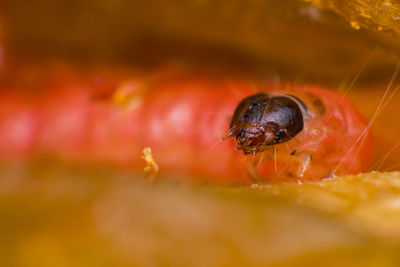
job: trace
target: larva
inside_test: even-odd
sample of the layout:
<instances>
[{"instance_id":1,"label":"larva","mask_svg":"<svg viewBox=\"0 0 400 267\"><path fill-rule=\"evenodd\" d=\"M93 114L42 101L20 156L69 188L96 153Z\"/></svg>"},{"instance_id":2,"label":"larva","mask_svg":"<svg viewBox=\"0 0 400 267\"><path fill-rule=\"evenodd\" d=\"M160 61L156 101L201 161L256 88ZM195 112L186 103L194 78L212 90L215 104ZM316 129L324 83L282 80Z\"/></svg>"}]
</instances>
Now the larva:
<instances>
[{"instance_id":1,"label":"larva","mask_svg":"<svg viewBox=\"0 0 400 267\"><path fill-rule=\"evenodd\" d=\"M139 78L128 73L77 73L58 68L52 71L43 69L41 78L28 85L20 84L17 80L26 74L14 74L16 78L2 84L0 104L0 159L4 161L20 160L41 155L56 156L68 161L102 163L139 169L143 167L141 152L144 147L151 147L160 169L160 176L178 178L194 181L223 184L247 184L255 182L290 181L316 181L334 175L353 174L365 170L370 160L372 141L366 122L344 95L330 90L309 86L295 86L287 84L256 84L250 81L189 75L166 76L156 75ZM52 78L44 78L47 74Z\"/></svg>"}]
</instances>

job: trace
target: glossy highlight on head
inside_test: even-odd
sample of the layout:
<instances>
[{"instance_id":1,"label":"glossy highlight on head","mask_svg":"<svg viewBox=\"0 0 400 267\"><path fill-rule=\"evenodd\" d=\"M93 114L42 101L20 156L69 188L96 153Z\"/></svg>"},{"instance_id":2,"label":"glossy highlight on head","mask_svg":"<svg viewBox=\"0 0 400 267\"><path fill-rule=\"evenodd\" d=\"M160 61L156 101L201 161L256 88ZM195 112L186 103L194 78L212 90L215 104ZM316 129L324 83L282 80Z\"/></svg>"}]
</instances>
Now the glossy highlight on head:
<instances>
[{"instance_id":1,"label":"glossy highlight on head","mask_svg":"<svg viewBox=\"0 0 400 267\"><path fill-rule=\"evenodd\" d=\"M230 128L228 136L236 139L238 149L243 151L246 154L255 154L263 151L269 146L285 142L290 140L302 131L304 127L304 115L302 111L306 106L296 97L286 94L269 94L261 92L244 98L238 105L235 111L230 124Z\"/></svg>"}]
</instances>

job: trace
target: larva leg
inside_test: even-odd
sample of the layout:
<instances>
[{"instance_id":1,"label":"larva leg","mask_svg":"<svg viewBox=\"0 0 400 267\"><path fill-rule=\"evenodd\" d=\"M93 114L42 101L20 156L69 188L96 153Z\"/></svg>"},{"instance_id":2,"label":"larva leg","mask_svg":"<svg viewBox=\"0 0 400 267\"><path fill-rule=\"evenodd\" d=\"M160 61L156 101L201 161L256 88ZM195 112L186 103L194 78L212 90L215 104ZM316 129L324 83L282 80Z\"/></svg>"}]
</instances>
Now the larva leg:
<instances>
[{"instance_id":1,"label":"larva leg","mask_svg":"<svg viewBox=\"0 0 400 267\"><path fill-rule=\"evenodd\" d=\"M258 173L257 168L259 168L259 161L257 156L251 160L251 163L248 168L248 172L249 176L253 182L254 183L259 183L263 180L261 175Z\"/></svg>"},{"instance_id":2,"label":"larva leg","mask_svg":"<svg viewBox=\"0 0 400 267\"><path fill-rule=\"evenodd\" d=\"M303 178L304 174L304 172L308 170L310 168L312 160L312 154L310 153L304 152L299 155L299 159L300 165L298 170L297 175L299 178Z\"/></svg>"},{"instance_id":3,"label":"larva leg","mask_svg":"<svg viewBox=\"0 0 400 267\"><path fill-rule=\"evenodd\" d=\"M291 156L295 156L297 161L299 162L299 165L297 169L296 176L301 180L303 177L305 172L310 168L312 161L312 152L306 151L294 151Z\"/></svg>"}]
</instances>

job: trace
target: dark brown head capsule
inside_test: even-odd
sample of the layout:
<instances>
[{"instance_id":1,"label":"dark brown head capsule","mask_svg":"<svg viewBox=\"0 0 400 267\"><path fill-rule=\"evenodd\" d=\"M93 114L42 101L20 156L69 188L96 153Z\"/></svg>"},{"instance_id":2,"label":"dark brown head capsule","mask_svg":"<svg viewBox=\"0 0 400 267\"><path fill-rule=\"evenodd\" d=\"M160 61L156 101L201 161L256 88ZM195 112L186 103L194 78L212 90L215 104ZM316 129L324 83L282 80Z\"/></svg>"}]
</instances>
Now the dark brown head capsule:
<instances>
[{"instance_id":1,"label":"dark brown head capsule","mask_svg":"<svg viewBox=\"0 0 400 267\"><path fill-rule=\"evenodd\" d=\"M258 93L242 100L237 107L234 113L230 126L229 137L235 137L237 142L238 149L242 150L246 154L253 154L264 151L267 146L273 145L285 142L291 139L301 132L304 126L302 107L305 111L305 106L303 102L294 96L284 94L275 96L264 93Z\"/></svg>"}]
</instances>

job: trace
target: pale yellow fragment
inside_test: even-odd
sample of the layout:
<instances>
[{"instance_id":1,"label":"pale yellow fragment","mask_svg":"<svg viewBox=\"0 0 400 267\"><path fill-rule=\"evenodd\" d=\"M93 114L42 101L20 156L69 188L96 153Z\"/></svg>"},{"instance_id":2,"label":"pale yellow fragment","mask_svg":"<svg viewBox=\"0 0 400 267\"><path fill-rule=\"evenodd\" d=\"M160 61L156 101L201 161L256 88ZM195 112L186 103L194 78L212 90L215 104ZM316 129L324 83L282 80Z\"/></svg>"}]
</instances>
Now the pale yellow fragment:
<instances>
[{"instance_id":1,"label":"pale yellow fragment","mask_svg":"<svg viewBox=\"0 0 400 267\"><path fill-rule=\"evenodd\" d=\"M155 160L154 159L152 151L150 147L145 147L142 152L142 159L144 159L146 166L144 167L144 171L146 175L146 178L151 181L155 178L159 171L159 167Z\"/></svg>"},{"instance_id":2,"label":"pale yellow fragment","mask_svg":"<svg viewBox=\"0 0 400 267\"><path fill-rule=\"evenodd\" d=\"M143 82L133 80L131 81L126 81L122 83L121 84L115 91L112 97L112 102L117 105L124 108L128 109L132 109L137 107L143 99L143 95L145 90L145 86Z\"/></svg>"}]
</instances>

